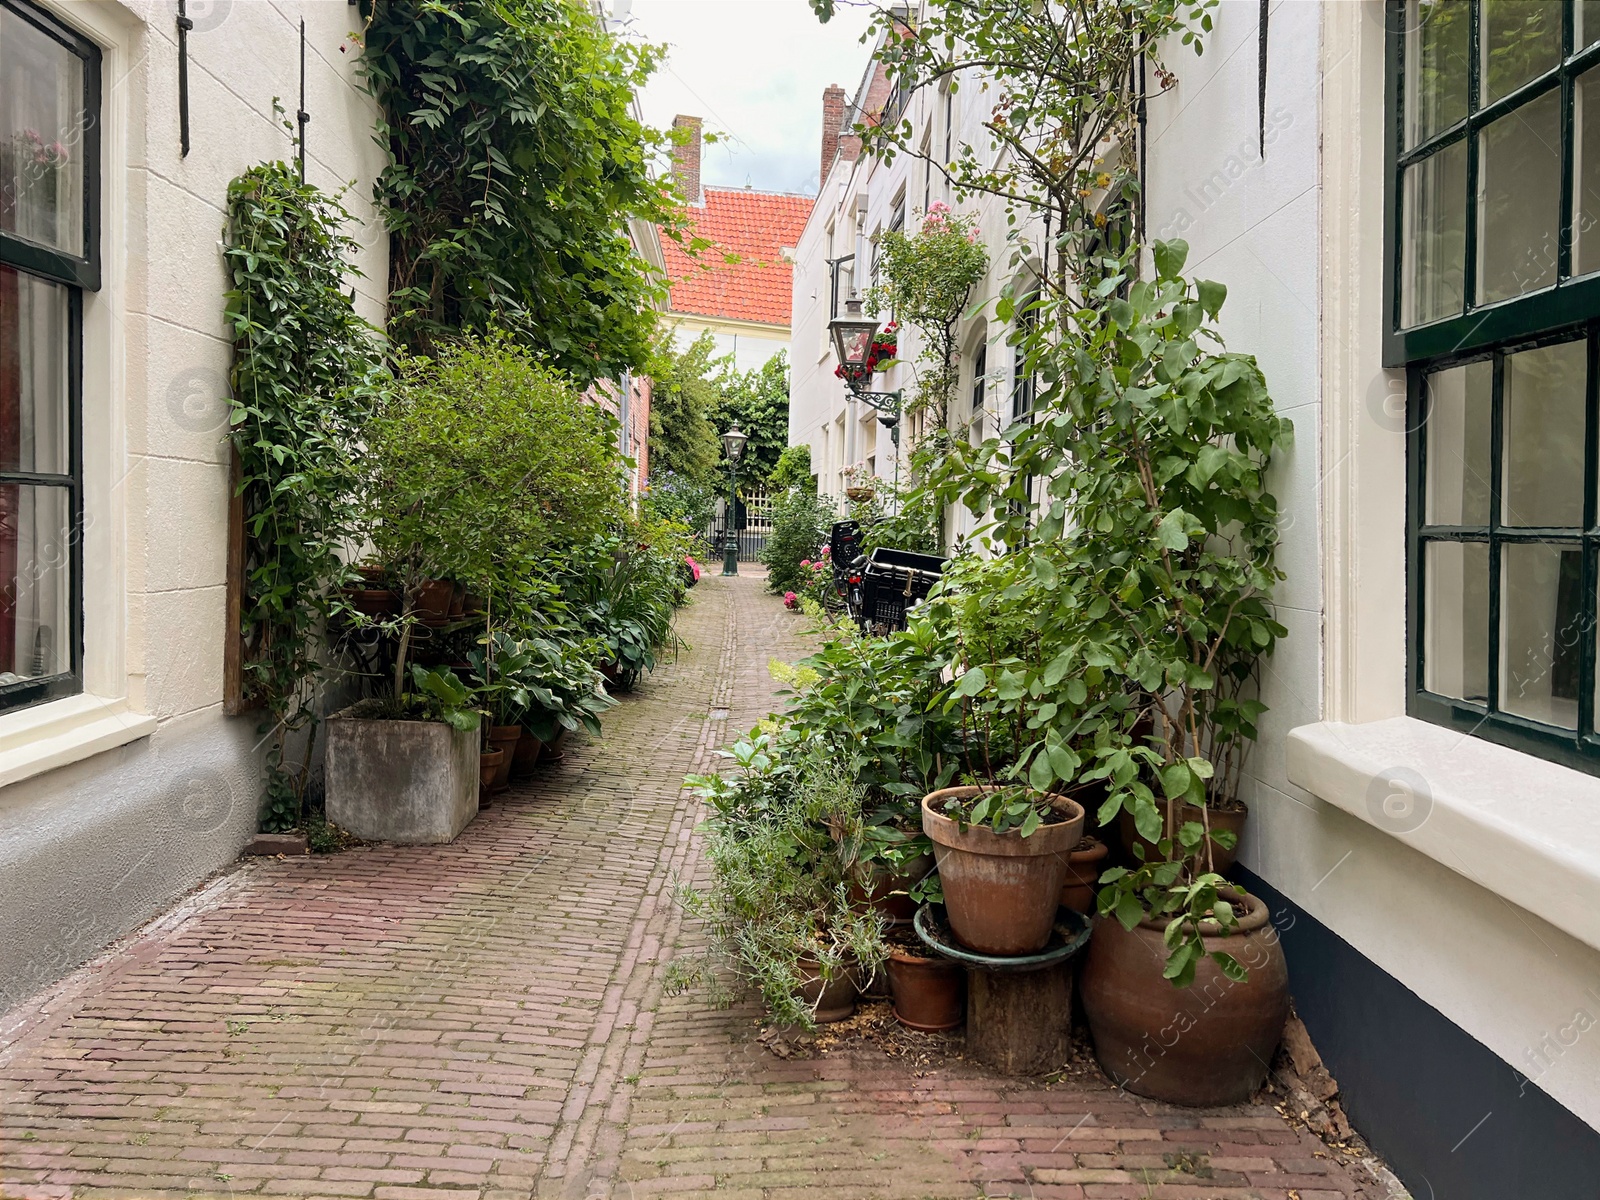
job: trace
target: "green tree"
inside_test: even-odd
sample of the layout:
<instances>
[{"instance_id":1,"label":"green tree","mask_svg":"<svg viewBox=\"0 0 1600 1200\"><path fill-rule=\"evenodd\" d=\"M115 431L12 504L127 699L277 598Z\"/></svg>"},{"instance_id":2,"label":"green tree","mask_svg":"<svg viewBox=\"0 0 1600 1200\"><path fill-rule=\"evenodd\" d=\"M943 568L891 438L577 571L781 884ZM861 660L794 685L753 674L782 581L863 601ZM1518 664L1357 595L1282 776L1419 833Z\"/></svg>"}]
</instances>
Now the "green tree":
<instances>
[{"instance_id":1,"label":"green tree","mask_svg":"<svg viewBox=\"0 0 1600 1200\"><path fill-rule=\"evenodd\" d=\"M709 330L681 351L674 344L670 332L659 337L649 369L653 384L651 396L649 461L652 483L673 475L693 486L703 486L713 478L721 457L720 430L714 424L722 404L722 393L712 378L716 365L712 357L716 346Z\"/></svg>"},{"instance_id":2,"label":"green tree","mask_svg":"<svg viewBox=\"0 0 1600 1200\"><path fill-rule=\"evenodd\" d=\"M632 247L626 226L630 218L665 226L670 236L682 236L681 210L670 177L653 179L649 165L669 139L634 118L634 96L660 61L661 49L616 40L578 0L376 0L365 34L364 73L381 110L376 137L390 155L375 192L390 232L390 337L413 352L425 352L460 332L507 329L581 383L645 366L654 329L652 301L662 284Z\"/></svg>"},{"instance_id":3,"label":"green tree","mask_svg":"<svg viewBox=\"0 0 1600 1200\"><path fill-rule=\"evenodd\" d=\"M717 417L719 432L735 421L749 438L740 466L740 481L749 486L766 487L780 457L788 445L789 421L789 365L786 351L781 351L759 368L741 372L726 364L716 381L724 399Z\"/></svg>"}]
</instances>

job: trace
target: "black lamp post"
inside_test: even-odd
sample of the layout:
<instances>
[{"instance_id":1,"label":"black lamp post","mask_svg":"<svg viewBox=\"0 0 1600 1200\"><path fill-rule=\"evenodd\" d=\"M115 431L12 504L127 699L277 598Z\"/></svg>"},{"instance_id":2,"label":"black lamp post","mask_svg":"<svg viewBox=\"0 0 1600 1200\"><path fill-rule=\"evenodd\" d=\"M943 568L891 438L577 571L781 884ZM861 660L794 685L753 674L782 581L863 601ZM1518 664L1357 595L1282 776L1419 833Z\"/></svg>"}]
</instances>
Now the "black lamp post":
<instances>
[{"instance_id":1,"label":"black lamp post","mask_svg":"<svg viewBox=\"0 0 1600 1200\"><path fill-rule=\"evenodd\" d=\"M737 468L749 437L735 424L721 435L729 466L729 489L726 516L725 543L723 576L736 576L738 572L738 534L735 525Z\"/></svg>"}]
</instances>

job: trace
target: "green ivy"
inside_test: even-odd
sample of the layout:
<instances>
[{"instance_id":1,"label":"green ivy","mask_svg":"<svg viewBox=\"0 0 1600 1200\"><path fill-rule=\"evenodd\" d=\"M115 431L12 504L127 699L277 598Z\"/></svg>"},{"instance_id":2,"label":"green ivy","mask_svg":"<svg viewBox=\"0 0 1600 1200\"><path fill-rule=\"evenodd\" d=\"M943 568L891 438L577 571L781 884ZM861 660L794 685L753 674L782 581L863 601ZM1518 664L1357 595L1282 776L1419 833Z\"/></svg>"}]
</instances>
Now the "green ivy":
<instances>
[{"instance_id":1,"label":"green ivy","mask_svg":"<svg viewBox=\"0 0 1600 1200\"><path fill-rule=\"evenodd\" d=\"M225 316L233 343L231 441L238 458L238 491L244 506L245 553L241 618L245 699L264 705L270 726L265 827L286 828L300 820L306 765L287 766L282 759L286 737L314 723L313 691L320 668L319 648L332 597L348 572L340 553L359 528L353 455L366 413L353 385L378 363L374 330L355 313L349 289L357 243L343 231L350 218L338 200L298 181L295 169L281 162L254 167L229 183L225 260L234 286L226 295Z\"/></svg>"},{"instance_id":2,"label":"green ivy","mask_svg":"<svg viewBox=\"0 0 1600 1200\"><path fill-rule=\"evenodd\" d=\"M382 113L376 135L390 157L375 189L390 230L390 338L416 352L461 333L506 328L582 383L643 367L648 358L660 284L628 238L629 219L664 226L669 236L682 236L681 212L669 177L653 178L650 165L669 140L635 118L634 97L660 61L661 49L617 40L576 0L377 0L365 33L364 72Z\"/></svg>"}]
</instances>

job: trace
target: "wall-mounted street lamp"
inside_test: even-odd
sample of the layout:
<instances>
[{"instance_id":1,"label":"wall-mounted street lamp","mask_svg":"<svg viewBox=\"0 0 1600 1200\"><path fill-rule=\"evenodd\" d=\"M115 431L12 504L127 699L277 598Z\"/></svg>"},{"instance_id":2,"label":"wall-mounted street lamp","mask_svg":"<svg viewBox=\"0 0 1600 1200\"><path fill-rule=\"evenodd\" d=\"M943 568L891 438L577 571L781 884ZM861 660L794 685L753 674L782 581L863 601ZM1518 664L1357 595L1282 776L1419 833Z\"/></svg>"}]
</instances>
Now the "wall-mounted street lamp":
<instances>
[{"instance_id":1,"label":"wall-mounted street lamp","mask_svg":"<svg viewBox=\"0 0 1600 1200\"><path fill-rule=\"evenodd\" d=\"M903 391L883 392L870 391L865 385L871 378L871 359L878 328L876 320L863 316L860 298L852 297L846 300L846 313L830 321L829 327L836 355L843 370L843 378L851 394L877 409L877 420L889 429L895 448L895 489L898 494L899 452L899 422Z\"/></svg>"},{"instance_id":2,"label":"wall-mounted street lamp","mask_svg":"<svg viewBox=\"0 0 1600 1200\"><path fill-rule=\"evenodd\" d=\"M725 543L723 576L734 576L738 574L738 534L735 525L737 469L749 438L735 423L721 437L729 465L729 489L726 516Z\"/></svg>"}]
</instances>

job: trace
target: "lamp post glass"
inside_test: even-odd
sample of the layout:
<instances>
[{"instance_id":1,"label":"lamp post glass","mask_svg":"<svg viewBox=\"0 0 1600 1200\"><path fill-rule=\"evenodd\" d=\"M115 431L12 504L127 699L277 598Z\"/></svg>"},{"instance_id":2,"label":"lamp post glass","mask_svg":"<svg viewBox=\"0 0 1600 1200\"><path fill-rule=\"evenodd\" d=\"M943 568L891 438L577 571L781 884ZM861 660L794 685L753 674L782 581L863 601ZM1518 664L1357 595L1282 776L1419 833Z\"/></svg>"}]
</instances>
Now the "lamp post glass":
<instances>
[{"instance_id":1,"label":"lamp post glass","mask_svg":"<svg viewBox=\"0 0 1600 1200\"><path fill-rule=\"evenodd\" d=\"M861 317L861 300L849 299L846 305L848 313L829 322L836 354L840 362L847 370L864 371L870 356L874 338L878 328L876 320Z\"/></svg>"},{"instance_id":2,"label":"lamp post glass","mask_svg":"<svg viewBox=\"0 0 1600 1200\"><path fill-rule=\"evenodd\" d=\"M724 563L722 576L734 576L738 574L738 535L735 522L737 469L749 437L735 424L721 436L729 465L729 489L726 512Z\"/></svg>"}]
</instances>

